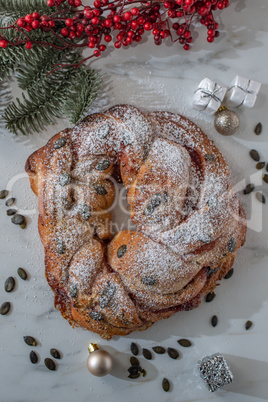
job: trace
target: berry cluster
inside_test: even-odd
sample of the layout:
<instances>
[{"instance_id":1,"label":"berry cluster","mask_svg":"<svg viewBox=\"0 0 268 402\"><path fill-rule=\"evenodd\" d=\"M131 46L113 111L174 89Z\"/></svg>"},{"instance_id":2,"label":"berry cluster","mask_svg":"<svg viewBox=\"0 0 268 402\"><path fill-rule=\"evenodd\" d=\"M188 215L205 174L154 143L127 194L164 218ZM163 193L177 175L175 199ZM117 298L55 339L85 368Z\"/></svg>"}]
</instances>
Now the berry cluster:
<instances>
[{"instance_id":1,"label":"berry cluster","mask_svg":"<svg viewBox=\"0 0 268 402\"><path fill-rule=\"evenodd\" d=\"M38 11L20 18L11 26L4 29L14 29L23 33L23 38L12 43L0 33L0 47L5 48L10 45L23 45L30 50L34 44L38 45L53 46L59 49L82 47L88 47L93 50L93 56L99 57L106 48L108 43L113 42L114 48L126 47L135 42L141 42L144 34L151 32L156 45L160 45L164 39L169 38L174 42L179 42L185 50L189 50L192 42L192 22L198 21L207 28L207 40L210 44L219 36L218 25L213 16L214 10L222 10L230 5L228 0L147 0L140 1L134 0L95 0L92 7L88 6L83 6L81 0L47 0L47 5L53 9L51 15L39 15ZM57 45L32 39L30 33L34 30L40 30L46 32L52 32L59 40Z\"/></svg>"}]
</instances>

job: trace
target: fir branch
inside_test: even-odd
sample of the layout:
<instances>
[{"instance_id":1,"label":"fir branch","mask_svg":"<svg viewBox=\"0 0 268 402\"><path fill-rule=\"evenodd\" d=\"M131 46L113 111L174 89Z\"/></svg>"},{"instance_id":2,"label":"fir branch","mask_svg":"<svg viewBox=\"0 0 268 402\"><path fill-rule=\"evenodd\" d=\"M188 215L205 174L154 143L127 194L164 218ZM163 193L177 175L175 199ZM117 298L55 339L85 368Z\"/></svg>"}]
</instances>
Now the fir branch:
<instances>
[{"instance_id":1,"label":"fir branch","mask_svg":"<svg viewBox=\"0 0 268 402\"><path fill-rule=\"evenodd\" d=\"M68 90L68 95L65 99L62 106L64 116L68 117L70 119L71 123L76 124L87 112L89 108L92 103L96 98L102 82L100 74L93 70L88 70L82 66L77 71L75 75L69 85Z\"/></svg>"},{"instance_id":2,"label":"fir branch","mask_svg":"<svg viewBox=\"0 0 268 402\"><path fill-rule=\"evenodd\" d=\"M41 14L45 14L47 15L51 14L51 12L57 10L54 8L48 7L45 0L0 0L0 16L1 14L6 17L17 19L23 16L33 12L37 11Z\"/></svg>"},{"instance_id":3,"label":"fir branch","mask_svg":"<svg viewBox=\"0 0 268 402\"><path fill-rule=\"evenodd\" d=\"M69 63L72 65L77 63L81 60L81 56L79 52L59 51L57 52L53 49L49 48L44 50L42 54L37 56L30 54L27 63L21 64L17 69L15 74L20 88L24 90L34 88L41 83L44 89L47 88L50 90L51 86L58 85L59 81L64 80L65 73L66 75L67 68L63 68L52 73L50 73L54 68L54 67L60 63Z\"/></svg>"}]
</instances>

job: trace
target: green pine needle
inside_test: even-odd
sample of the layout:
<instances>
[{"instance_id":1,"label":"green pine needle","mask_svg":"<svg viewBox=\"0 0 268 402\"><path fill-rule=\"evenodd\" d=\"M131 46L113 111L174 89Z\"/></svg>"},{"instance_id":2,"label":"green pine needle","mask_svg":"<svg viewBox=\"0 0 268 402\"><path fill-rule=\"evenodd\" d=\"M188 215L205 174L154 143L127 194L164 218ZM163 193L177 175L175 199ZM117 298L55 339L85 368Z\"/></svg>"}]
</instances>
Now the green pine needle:
<instances>
[{"instance_id":1,"label":"green pine needle","mask_svg":"<svg viewBox=\"0 0 268 402\"><path fill-rule=\"evenodd\" d=\"M76 124L85 114L88 110L90 106L97 96L102 82L100 75L93 70L82 69L76 73L74 78L70 84L68 90L68 96L65 100L63 104L63 112L66 117L68 117L72 124ZM69 95L71 92L72 96Z\"/></svg>"}]
</instances>

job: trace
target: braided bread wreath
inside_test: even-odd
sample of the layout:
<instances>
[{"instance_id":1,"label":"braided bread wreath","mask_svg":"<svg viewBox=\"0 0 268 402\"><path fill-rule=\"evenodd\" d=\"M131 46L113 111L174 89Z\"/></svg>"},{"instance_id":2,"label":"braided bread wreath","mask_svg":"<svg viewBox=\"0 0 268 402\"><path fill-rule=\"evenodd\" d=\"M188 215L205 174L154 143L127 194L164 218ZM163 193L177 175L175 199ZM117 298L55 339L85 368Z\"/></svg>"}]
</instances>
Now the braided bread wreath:
<instances>
[{"instance_id":1,"label":"braided bread wreath","mask_svg":"<svg viewBox=\"0 0 268 402\"><path fill-rule=\"evenodd\" d=\"M246 235L245 214L238 198L234 195L228 166L218 149L194 123L183 117L167 112L144 113L131 105L117 105L102 114L90 115L72 129L65 129L51 138L45 146L32 154L27 160L26 167L32 189L39 199L39 231L45 250L46 277L55 295L55 305L73 326L80 326L95 332L108 339L115 335L125 335L135 330L143 330L162 318L167 318L180 310L189 310L198 306L203 296L214 289L217 283L231 269L238 249L244 244ZM111 177L120 179L128 191L127 198L131 211L131 219L138 230L121 230L111 239L111 216L108 210L114 202L115 192Z\"/></svg>"}]
</instances>

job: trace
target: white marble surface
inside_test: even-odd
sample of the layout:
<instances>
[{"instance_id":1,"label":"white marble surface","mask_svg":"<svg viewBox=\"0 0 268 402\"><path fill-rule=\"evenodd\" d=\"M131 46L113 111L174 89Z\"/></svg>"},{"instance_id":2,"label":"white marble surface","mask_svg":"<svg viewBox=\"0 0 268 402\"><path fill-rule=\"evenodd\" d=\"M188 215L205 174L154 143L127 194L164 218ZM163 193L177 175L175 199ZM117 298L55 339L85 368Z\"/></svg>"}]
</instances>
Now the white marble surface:
<instances>
[{"instance_id":1,"label":"white marble surface","mask_svg":"<svg viewBox=\"0 0 268 402\"><path fill-rule=\"evenodd\" d=\"M53 133L66 126L66 122L62 121L40 134L27 137L12 135L1 128L0 167L0 188L10 188L20 210L28 212L29 227L23 231L11 224L5 212L4 202L0 200L0 241L1 259L0 282L0 303L11 301L12 311L0 319L0 400L4 402L87 401L110 401L127 400L131 402L150 398L156 402L169 401L206 401L259 402L268 400L268 350L267 345L268 323L268 277L267 234L268 204L262 205L255 200L255 196L240 196L248 214L249 228L246 244L237 257L233 277L222 282L212 303L203 303L197 310L177 314L168 320L160 321L144 332L139 332L109 341L103 341L95 334L79 329L72 329L53 306L53 295L44 277L43 252L37 231L37 200L30 190L28 181L24 173L24 164L29 154L47 141ZM262 183L261 175L248 155L248 150L252 148L259 150L262 160L268 161L268 77L267 73L268 53L268 0L230 0L231 6L220 17L221 37L212 45L206 43L204 29L199 30L199 37L190 52L184 52L179 45L163 45L155 48L150 41L132 48L113 51L104 58L95 61L93 66L107 73L107 90L96 105L96 110L102 110L111 105L126 102L151 110L161 109L180 113L190 118L200 126L224 153L232 169L234 183L238 192L251 180L264 191L268 202L268 184ZM236 74L260 81L262 85L255 107L247 111L239 112L242 126L236 135L230 138L219 136L213 126L213 119L191 108L192 95L198 84L206 76L227 86ZM235 376L234 383L213 394L206 389L197 371L197 363L200 358L217 352L222 353L228 361ZM127 379L130 353L129 348L131 341L148 348L158 344L176 348L181 352L181 359L174 361L166 355L156 355L151 362L139 357L148 376L137 380ZM111 352L115 360L115 367L111 374L102 378L93 377L86 369L87 345L92 341ZM61 351L63 358L57 362L57 372L49 372L42 363L52 346ZM36 351L41 359L38 365L31 365L28 356L31 349L23 341L23 335L33 335L39 342ZM8 294L4 290L5 279L11 275L16 277L16 290ZM182 337L188 337L194 345L187 349L180 348L176 341ZM29 272L29 280L23 281L15 274L20 265ZM171 391L165 394L160 386L163 376L171 380ZM263 125L263 132L258 138L252 131L260 120ZM210 319L213 314L218 314L220 324L215 328L210 327ZM245 331L244 326L247 319L254 321L252 329Z\"/></svg>"}]
</instances>

